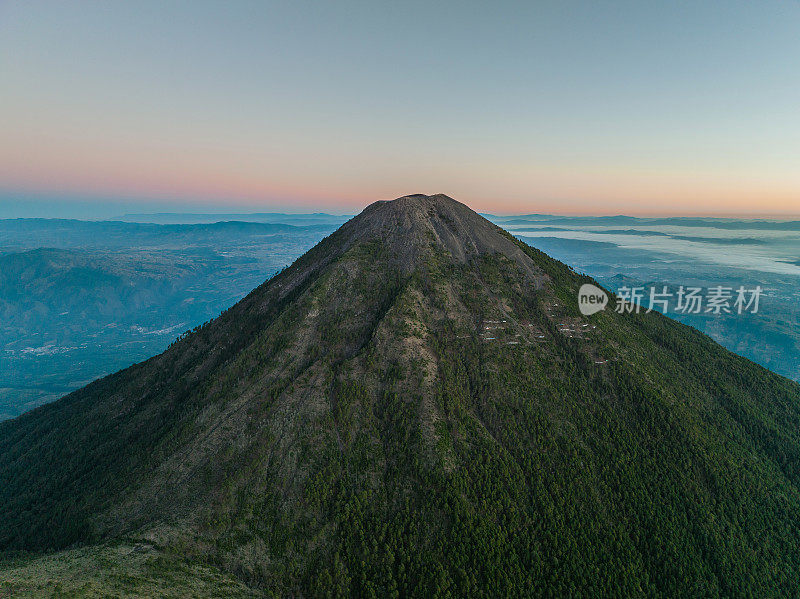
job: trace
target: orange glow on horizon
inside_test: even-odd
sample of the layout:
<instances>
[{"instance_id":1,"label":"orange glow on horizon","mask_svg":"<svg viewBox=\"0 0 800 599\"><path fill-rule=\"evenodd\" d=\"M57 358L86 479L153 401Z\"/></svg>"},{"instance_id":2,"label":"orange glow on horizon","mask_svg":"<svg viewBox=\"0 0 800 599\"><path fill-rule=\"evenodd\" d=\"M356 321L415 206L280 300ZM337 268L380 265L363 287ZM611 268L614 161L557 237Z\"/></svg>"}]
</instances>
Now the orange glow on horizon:
<instances>
[{"instance_id":1,"label":"orange glow on horizon","mask_svg":"<svg viewBox=\"0 0 800 599\"><path fill-rule=\"evenodd\" d=\"M499 214L535 213L577 215L688 216L712 216L786 218L800 218L800 176L778 173L771 179L745 172L733 177L723 172L687 173L620 168L571 170L563 167L515 165L477 170L467 163L446 162L436 168L421 169L412 165L391 170L379 163L361 171L339 156L340 169L328 165L276 164L263 156L249 156L247 160L221 152L174 152L169 156L161 146L149 154L140 147L92 146L67 151L66 145L52 143L41 153L41 139L28 144L16 144L14 152L0 150L0 188L33 193L85 195L92 198L185 202L187 211L200 210L205 205L236 206L238 210L261 211L271 209L356 213L374 201L391 199L411 193L444 193L480 212Z\"/></svg>"},{"instance_id":2,"label":"orange glow on horizon","mask_svg":"<svg viewBox=\"0 0 800 599\"><path fill-rule=\"evenodd\" d=\"M480 212L500 215L541 214L576 216L604 216L623 215L647 217L671 216L788 219L800 218L800 202L792 192L754 201L757 192L738 190L737 196L676 199L666 191L650 194L647 200L637 199L645 196L636 192L625 194L596 194L589 200L551 199L536 199L537 194L531 194L530 199L501 198L437 188L425 189L412 185L387 193L360 191L332 193L310 186L294 188L234 182L210 184L196 181L189 185L170 180L150 180L151 185L144 186L138 181L97 177L90 180L75 178L69 182L60 181L49 185L32 185L18 182L3 186L5 191L49 195L67 194L72 198L85 195L86 199L101 202L132 200L154 203L168 201L185 205L187 211L201 211L211 206L219 209L229 205L233 211L270 211L323 212L355 214L374 201L394 199L412 193L444 193Z\"/></svg>"}]
</instances>

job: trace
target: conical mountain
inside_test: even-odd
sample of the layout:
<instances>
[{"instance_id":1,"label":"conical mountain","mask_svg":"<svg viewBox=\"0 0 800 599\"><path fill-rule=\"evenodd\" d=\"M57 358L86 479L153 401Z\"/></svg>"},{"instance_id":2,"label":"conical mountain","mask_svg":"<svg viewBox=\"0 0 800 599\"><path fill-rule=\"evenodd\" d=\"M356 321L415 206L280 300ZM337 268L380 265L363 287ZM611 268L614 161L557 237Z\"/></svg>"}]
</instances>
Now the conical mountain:
<instances>
[{"instance_id":1,"label":"conical mountain","mask_svg":"<svg viewBox=\"0 0 800 599\"><path fill-rule=\"evenodd\" d=\"M0 426L0 550L38 552L143 543L168 563L205 564L256 595L400 597L533 596L793 596L800 576L800 386L722 349L706 336L657 314L620 314L607 310L585 318L577 310L577 288L590 280L523 243L450 197L416 195L374 204L212 322L186 335L163 353ZM180 584L173 569L165 587Z\"/></svg>"}]
</instances>

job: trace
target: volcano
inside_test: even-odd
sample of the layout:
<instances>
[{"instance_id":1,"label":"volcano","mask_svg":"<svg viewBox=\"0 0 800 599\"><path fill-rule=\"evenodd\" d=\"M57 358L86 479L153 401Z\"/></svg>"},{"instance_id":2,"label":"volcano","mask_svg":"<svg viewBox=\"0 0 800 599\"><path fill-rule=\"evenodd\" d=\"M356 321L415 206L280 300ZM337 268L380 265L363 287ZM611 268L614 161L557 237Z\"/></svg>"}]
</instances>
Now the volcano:
<instances>
[{"instance_id":1,"label":"volcano","mask_svg":"<svg viewBox=\"0 0 800 599\"><path fill-rule=\"evenodd\" d=\"M80 595L345 597L598 596L796 596L800 565L800 386L723 349L703 334L656 313L623 314L607 309L587 317L578 312L578 288L593 281L515 238L447 195L413 195L373 204L226 312L180 338L163 353L0 425L0 585L22 596L69 587Z\"/></svg>"}]
</instances>

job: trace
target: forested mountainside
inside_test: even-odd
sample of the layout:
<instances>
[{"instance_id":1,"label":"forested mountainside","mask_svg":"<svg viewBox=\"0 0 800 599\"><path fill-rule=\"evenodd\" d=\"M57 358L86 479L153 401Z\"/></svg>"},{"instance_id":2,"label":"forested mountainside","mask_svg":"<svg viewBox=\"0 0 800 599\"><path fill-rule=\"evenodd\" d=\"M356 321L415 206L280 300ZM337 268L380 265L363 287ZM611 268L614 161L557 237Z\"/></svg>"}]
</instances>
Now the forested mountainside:
<instances>
[{"instance_id":1,"label":"forested mountainside","mask_svg":"<svg viewBox=\"0 0 800 599\"><path fill-rule=\"evenodd\" d=\"M174 343L166 352L0 425L0 545L0 579L21 594L54 577L53 560L40 554L62 550L100 552L112 566L127 559L106 548L136 541L170 567L149 571L169 594L203 568L206 576L256 596L458 597L473 596L796 596L800 559L800 386L725 350L697 331L656 314L620 314L607 310L586 318L577 312L577 289L587 278L521 242L449 197L416 195L373 204L218 318Z\"/></svg>"}]
</instances>

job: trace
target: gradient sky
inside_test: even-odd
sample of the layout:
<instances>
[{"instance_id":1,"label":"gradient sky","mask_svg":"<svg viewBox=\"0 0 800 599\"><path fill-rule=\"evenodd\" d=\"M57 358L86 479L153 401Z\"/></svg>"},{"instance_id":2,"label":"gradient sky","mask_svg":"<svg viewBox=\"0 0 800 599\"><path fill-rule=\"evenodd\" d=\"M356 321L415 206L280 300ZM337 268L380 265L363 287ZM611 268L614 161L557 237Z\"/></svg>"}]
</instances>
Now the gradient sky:
<instances>
[{"instance_id":1,"label":"gradient sky","mask_svg":"<svg viewBox=\"0 0 800 599\"><path fill-rule=\"evenodd\" d=\"M195 210L226 204L232 208L355 211L372 201L412 193L446 193L484 212L799 215L800 211L800 5L797 1L529 2L206 2L200 1L54 2L0 0L0 192L21 202L32 194L96 201L141 198Z\"/></svg>"}]
</instances>

